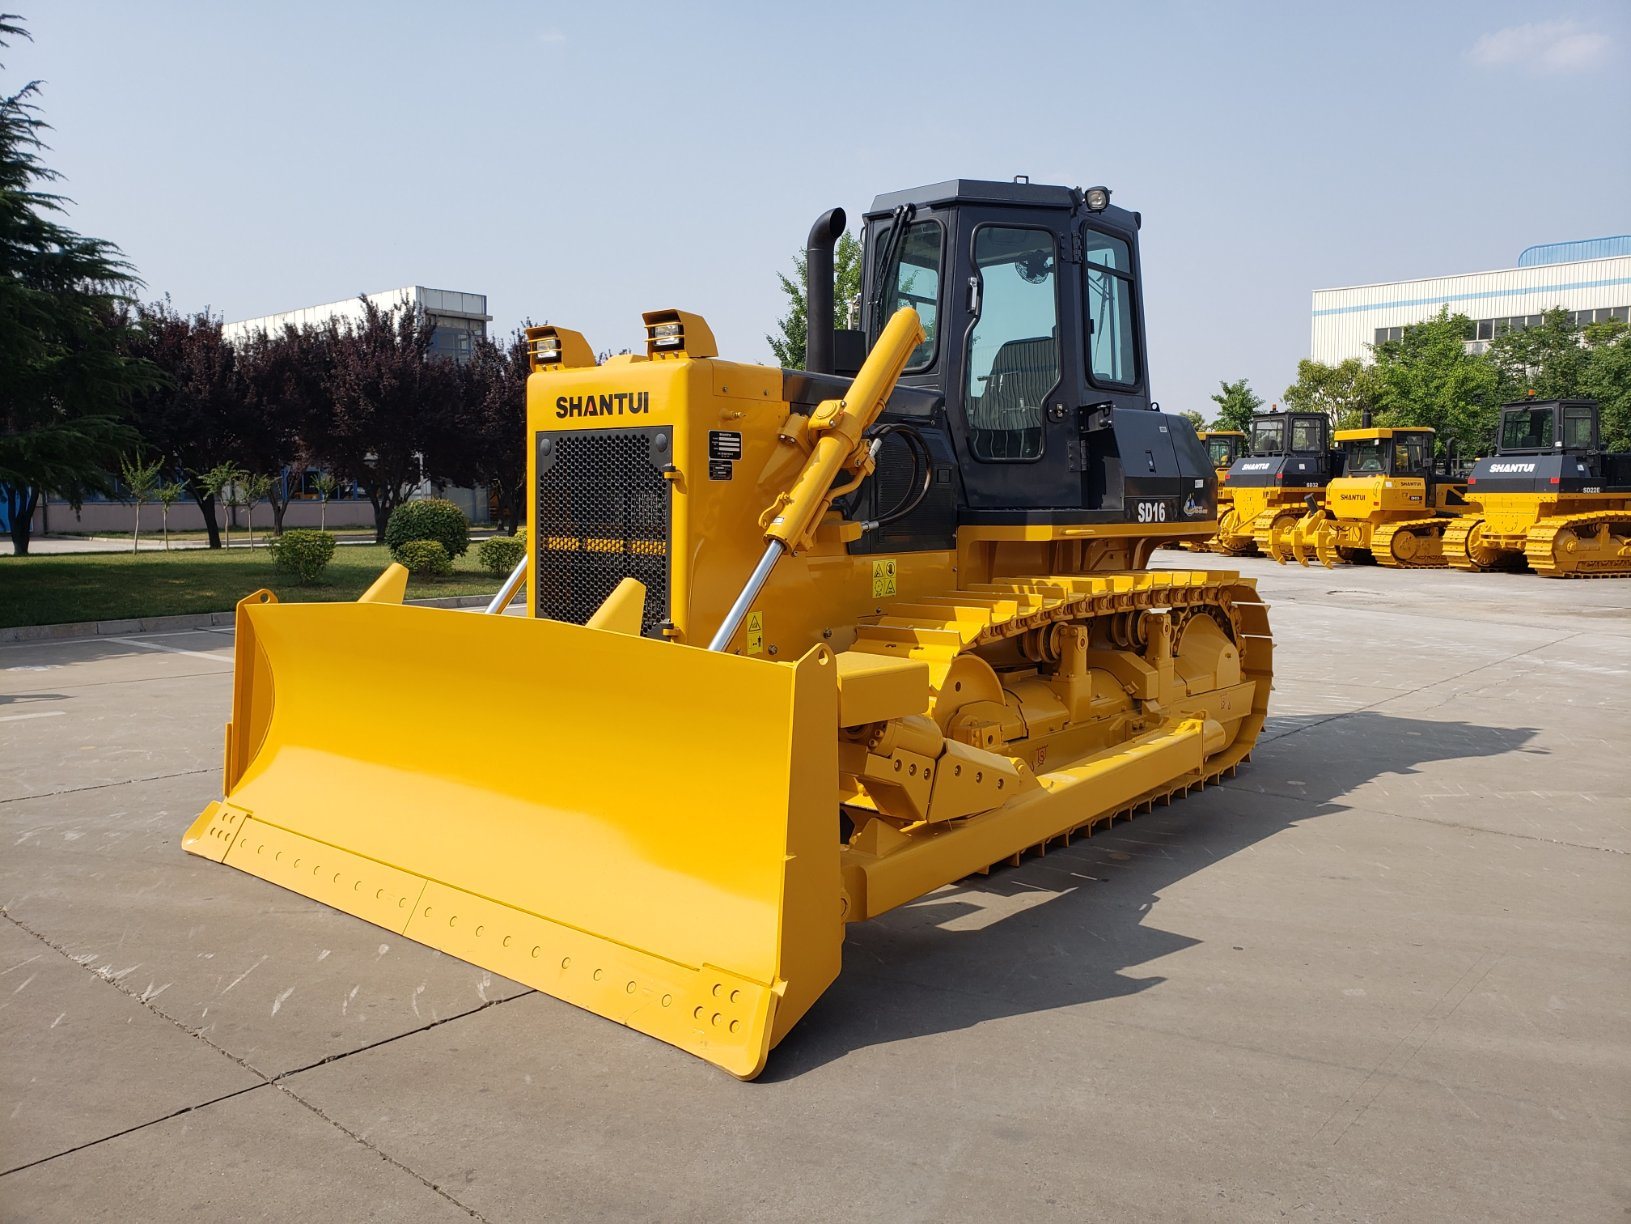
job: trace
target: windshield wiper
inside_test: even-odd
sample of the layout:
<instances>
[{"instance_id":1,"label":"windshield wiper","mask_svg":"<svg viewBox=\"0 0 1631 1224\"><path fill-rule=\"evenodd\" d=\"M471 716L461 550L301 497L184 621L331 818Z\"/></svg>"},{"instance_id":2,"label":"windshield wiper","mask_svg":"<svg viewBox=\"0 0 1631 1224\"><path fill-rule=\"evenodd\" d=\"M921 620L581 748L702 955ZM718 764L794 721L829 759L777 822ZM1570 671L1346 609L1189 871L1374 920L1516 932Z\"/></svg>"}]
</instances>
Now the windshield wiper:
<instances>
[{"instance_id":1,"label":"windshield wiper","mask_svg":"<svg viewBox=\"0 0 1631 1224\"><path fill-rule=\"evenodd\" d=\"M882 235L879 259L876 265L879 269L869 306L870 332L875 339L885 321L881 316L881 307L892 268L899 252L899 248L908 221L915 211L915 204L901 204L894 210L888 227Z\"/></svg>"}]
</instances>

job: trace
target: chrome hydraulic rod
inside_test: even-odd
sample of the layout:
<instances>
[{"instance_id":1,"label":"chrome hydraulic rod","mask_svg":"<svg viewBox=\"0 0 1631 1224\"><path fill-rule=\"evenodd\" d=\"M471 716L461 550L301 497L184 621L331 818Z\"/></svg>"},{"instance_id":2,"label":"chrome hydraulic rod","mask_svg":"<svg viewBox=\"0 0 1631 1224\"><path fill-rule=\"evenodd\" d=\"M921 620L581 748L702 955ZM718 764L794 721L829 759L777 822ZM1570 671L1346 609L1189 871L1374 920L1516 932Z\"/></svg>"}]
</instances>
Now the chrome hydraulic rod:
<instances>
[{"instance_id":1,"label":"chrome hydraulic rod","mask_svg":"<svg viewBox=\"0 0 1631 1224\"><path fill-rule=\"evenodd\" d=\"M486 608L484 614L493 615L502 614L513 599L525 576L528 565L528 556L524 552L520 560L505 580L503 585Z\"/></svg>"},{"instance_id":2,"label":"chrome hydraulic rod","mask_svg":"<svg viewBox=\"0 0 1631 1224\"><path fill-rule=\"evenodd\" d=\"M850 491L872 470L879 444L863 437L879 416L913 350L925 338L917 312L908 307L895 312L851 384L846 398L823 401L810 417L809 432L813 440L808 460L791 487L780 494L761 520L768 547L709 644L709 651L724 652L783 554L810 546L817 526L837 495ZM834 487L839 474L848 472L853 479L840 489Z\"/></svg>"},{"instance_id":3,"label":"chrome hydraulic rod","mask_svg":"<svg viewBox=\"0 0 1631 1224\"><path fill-rule=\"evenodd\" d=\"M714 652L723 652L726 648L756 599L785 549L779 540L771 540L765 552L707 648Z\"/></svg>"}]
</instances>

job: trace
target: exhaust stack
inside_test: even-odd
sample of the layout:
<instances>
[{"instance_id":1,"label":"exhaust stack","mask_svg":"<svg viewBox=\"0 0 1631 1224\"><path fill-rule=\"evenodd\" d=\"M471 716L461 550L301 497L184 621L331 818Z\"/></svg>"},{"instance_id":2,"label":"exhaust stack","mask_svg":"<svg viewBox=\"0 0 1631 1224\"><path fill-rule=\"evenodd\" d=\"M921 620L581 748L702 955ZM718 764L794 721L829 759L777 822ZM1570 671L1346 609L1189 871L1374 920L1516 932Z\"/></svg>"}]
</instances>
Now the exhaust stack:
<instances>
[{"instance_id":1,"label":"exhaust stack","mask_svg":"<svg viewBox=\"0 0 1631 1224\"><path fill-rule=\"evenodd\" d=\"M805 366L808 373L834 373L835 338L834 309L834 247L847 228L847 215L841 207L828 210L819 216L809 232L806 250L807 284L807 332Z\"/></svg>"}]
</instances>

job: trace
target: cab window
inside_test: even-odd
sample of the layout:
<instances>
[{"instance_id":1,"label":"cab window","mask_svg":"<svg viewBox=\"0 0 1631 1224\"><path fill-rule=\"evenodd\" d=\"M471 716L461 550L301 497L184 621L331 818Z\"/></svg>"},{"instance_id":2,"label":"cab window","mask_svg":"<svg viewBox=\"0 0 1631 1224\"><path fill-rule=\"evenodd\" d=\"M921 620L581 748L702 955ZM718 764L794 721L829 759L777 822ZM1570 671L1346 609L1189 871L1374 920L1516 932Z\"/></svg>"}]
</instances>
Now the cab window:
<instances>
[{"instance_id":1,"label":"cab window","mask_svg":"<svg viewBox=\"0 0 1631 1224\"><path fill-rule=\"evenodd\" d=\"M1503 416L1500 445L1502 450L1514 450L1550 448L1554 440L1554 409L1549 407L1522 408L1506 412Z\"/></svg>"},{"instance_id":2,"label":"cab window","mask_svg":"<svg viewBox=\"0 0 1631 1224\"><path fill-rule=\"evenodd\" d=\"M1271 417L1253 420L1251 427L1251 449L1254 454L1267 455L1284 453L1286 422L1284 418Z\"/></svg>"},{"instance_id":3,"label":"cab window","mask_svg":"<svg viewBox=\"0 0 1631 1224\"><path fill-rule=\"evenodd\" d=\"M910 306L918 312L926 339L914 349L905 367L905 373L927 370L934 362L937 345L937 322L942 260L942 229L938 221L916 221L905 228L895 252L880 251L878 259L889 258L890 263L882 282L885 286L881 313L874 326L880 329L899 309Z\"/></svg>"},{"instance_id":4,"label":"cab window","mask_svg":"<svg viewBox=\"0 0 1631 1224\"><path fill-rule=\"evenodd\" d=\"M1399 472L1410 473L1426 471L1430 465L1430 439L1424 434L1411 434L1404 437L1400 449L1399 463L1395 470Z\"/></svg>"},{"instance_id":5,"label":"cab window","mask_svg":"<svg viewBox=\"0 0 1631 1224\"><path fill-rule=\"evenodd\" d=\"M1380 474L1384 472L1385 463L1384 458L1383 443L1376 440L1364 440L1346 443L1347 458L1345 466L1346 472L1351 475Z\"/></svg>"},{"instance_id":6,"label":"cab window","mask_svg":"<svg viewBox=\"0 0 1631 1224\"><path fill-rule=\"evenodd\" d=\"M1572 450L1590 450L1594 448L1595 441L1593 437L1593 414L1589 408L1581 407L1566 407L1564 411L1563 431L1565 448Z\"/></svg>"},{"instance_id":7,"label":"cab window","mask_svg":"<svg viewBox=\"0 0 1631 1224\"><path fill-rule=\"evenodd\" d=\"M1231 466L1236 456L1236 447L1239 439L1231 437L1216 437L1208 439L1207 444L1211 462L1214 468L1221 468Z\"/></svg>"},{"instance_id":8,"label":"cab window","mask_svg":"<svg viewBox=\"0 0 1631 1224\"><path fill-rule=\"evenodd\" d=\"M1040 456L1043 444L1043 412L1045 400L1061 381L1057 338L1056 251L1053 233L1047 230L987 225L976 231L973 254L977 277L977 318L969 333L965 401L974 457L989 461L1030 460Z\"/></svg>"},{"instance_id":9,"label":"cab window","mask_svg":"<svg viewBox=\"0 0 1631 1224\"><path fill-rule=\"evenodd\" d=\"M1291 450L1295 453L1316 453L1325 450L1326 423L1323 419L1300 417L1293 420Z\"/></svg>"},{"instance_id":10,"label":"cab window","mask_svg":"<svg viewBox=\"0 0 1631 1224\"><path fill-rule=\"evenodd\" d=\"M1133 314L1131 249L1126 241L1087 228L1083 235L1087 328L1088 373L1093 384L1131 387L1137 380Z\"/></svg>"}]
</instances>

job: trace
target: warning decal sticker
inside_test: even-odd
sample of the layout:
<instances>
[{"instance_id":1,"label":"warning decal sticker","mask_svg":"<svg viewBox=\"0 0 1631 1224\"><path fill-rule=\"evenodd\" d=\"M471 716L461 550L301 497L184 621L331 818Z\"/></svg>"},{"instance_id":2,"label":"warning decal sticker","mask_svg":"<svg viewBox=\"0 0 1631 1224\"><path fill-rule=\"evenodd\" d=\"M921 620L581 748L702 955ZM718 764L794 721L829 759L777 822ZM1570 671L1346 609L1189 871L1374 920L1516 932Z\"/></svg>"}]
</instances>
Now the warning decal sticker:
<instances>
[{"instance_id":1,"label":"warning decal sticker","mask_svg":"<svg viewBox=\"0 0 1631 1224\"><path fill-rule=\"evenodd\" d=\"M897 563L895 559L881 559L872 561L872 593L875 598L889 597L897 595Z\"/></svg>"}]
</instances>

